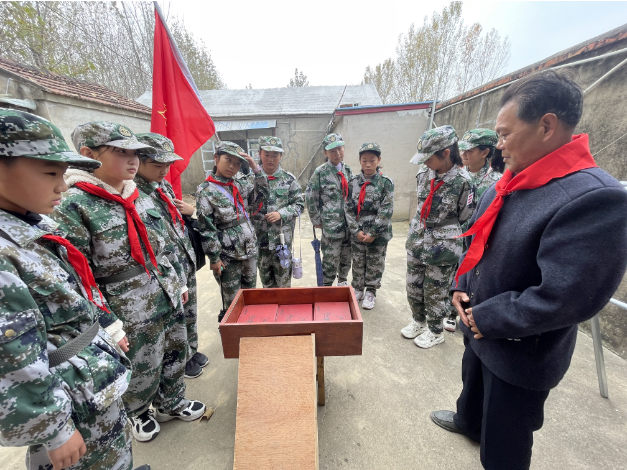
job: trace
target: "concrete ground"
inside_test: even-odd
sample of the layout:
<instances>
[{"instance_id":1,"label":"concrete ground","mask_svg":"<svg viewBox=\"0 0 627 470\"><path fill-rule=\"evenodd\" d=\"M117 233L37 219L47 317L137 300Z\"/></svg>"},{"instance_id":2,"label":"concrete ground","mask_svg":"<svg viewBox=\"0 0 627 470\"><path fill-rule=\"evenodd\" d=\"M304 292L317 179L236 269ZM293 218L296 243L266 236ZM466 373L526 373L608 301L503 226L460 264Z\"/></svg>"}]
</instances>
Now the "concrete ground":
<instances>
[{"instance_id":1,"label":"concrete ground","mask_svg":"<svg viewBox=\"0 0 627 470\"><path fill-rule=\"evenodd\" d=\"M406 222L394 223L394 237L389 246L385 273L375 309L362 312L364 320L364 339L363 356L326 358L327 405L318 409L320 469L462 469L466 470L481 469L478 446L462 436L448 433L431 423L428 412L439 409L453 409L461 387L461 361L463 346L461 333L446 333L446 342L429 350L421 350L400 335L410 316L405 290L405 243L408 227ZM605 355L608 376L610 399L603 399L599 394L591 339L580 332L571 368L562 382L551 394L547 402L544 427L536 433L532 470L585 469L624 469L627 465L627 362L606 350ZM162 424L161 434L151 443L133 443L135 466L148 462L154 470L232 469L236 415L238 362L234 359L224 360L216 320L220 305L219 290L207 266L198 274L200 349L210 357L210 364L199 378L187 381L187 397L202 400L217 410L209 421L187 423L171 422ZM311 223L303 221L304 278L294 281L294 286L315 286ZM22 469L25 449L0 448L0 467L5 470Z\"/></svg>"}]
</instances>

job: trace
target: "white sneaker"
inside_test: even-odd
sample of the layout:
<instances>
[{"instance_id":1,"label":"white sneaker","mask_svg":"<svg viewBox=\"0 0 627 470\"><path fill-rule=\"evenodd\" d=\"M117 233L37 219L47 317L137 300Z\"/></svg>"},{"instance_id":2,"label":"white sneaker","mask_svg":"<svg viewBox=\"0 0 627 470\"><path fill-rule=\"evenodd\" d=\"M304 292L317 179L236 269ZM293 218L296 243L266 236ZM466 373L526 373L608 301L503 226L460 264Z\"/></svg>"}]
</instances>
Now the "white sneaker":
<instances>
[{"instance_id":1,"label":"white sneaker","mask_svg":"<svg viewBox=\"0 0 627 470\"><path fill-rule=\"evenodd\" d=\"M374 308L375 304L375 294L371 291L367 290L365 294L365 297L362 303L362 308L368 310L370 310Z\"/></svg>"},{"instance_id":2,"label":"white sneaker","mask_svg":"<svg viewBox=\"0 0 627 470\"><path fill-rule=\"evenodd\" d=\"M165 413L164 410L157 409L156 414L156 420L159 422L165 422L174 419L179 419L185 421L193 421L201 417L206 412L206 406L202 402L194 400L189 400L188 406L184 409L178 412Z\"/></svg>"},{"instance_id":3,"label":"white sneaker","mask_svg":"<svg viewBox=\"0 0 627 470\"><path fill-rule=\"evenodd\" d=\"M340 286L348 286L348 282L346 281L341 281L343 282L338 282L337 284L338 288Z\"/></svg>"},{"instance_id":4,"label":"white sneaker","mask_svg":"<svg viewBox=\"0 0 627 470\"><path fill-rule=\"evenodd\" d=\"M445 318L443 324L444 329L447 331L451 332L455 332L457 324L456 319L450 318Z\"/></svg>"},{"instance_id":5,"label":"white sneaker","mask_svg":"<svg viewBox=\"0 0 627 470\"><path fill-rule=\"evenodd\" d=\"M363 290L355 293L356 298L357 302L361 301L363 299L364 295L364 294Z\"/></svg>"},{"instance_id":6,"label":"white sneaker","mask_svg":"<svg viewBox=\"0 0 627 470\"><path fill-rule=\"evenodd\" d=\"M160 433L160 425L155 419L153 409L148 409L140 415L136 417L130 418L134 439L140 442L148 442L154 439Z\"/></svg>"},{"instance_id":7,"label":"white sneaker","mask_svg":"<svg viewBox=\"0 0 627 470\"><path fill-rule=\"evenodd\" d=\"M442 333L436 335L432 333L428 328L422 334L414 339L414 343L421 348L427 349L432 347L443 342L444 342L444 337Z\"/></svg>"},{"instance_id":8,"label":"white sneaker","mask_svg":"<svg viewBox=\"0 0 627 470\"><path fill-rule=\"evenodd\" d=\"M416 337L422 333L427 327L427 324L422 322L418 322L412 319L411 323L401 330L402 335L406 338L411 339Z\"/></svg>"}]
</instances>

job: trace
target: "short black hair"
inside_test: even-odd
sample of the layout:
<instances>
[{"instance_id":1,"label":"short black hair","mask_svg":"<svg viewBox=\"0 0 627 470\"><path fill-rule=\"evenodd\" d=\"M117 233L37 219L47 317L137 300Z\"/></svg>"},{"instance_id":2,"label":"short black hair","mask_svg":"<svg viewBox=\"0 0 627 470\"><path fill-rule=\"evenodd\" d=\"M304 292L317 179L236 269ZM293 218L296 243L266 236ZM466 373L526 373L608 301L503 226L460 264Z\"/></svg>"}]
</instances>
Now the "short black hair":
<instances>
[{"instance_id":1,"label":"short black hair","mask_svg":"<svg viewBox=\"0 0 627 470\"><path fill-rule=\"evenodd\" d=\"M7 168L8 168L14 165L17 161L19 157L3 156L1 157L0 158L0 162Z\"/></svg>"},{"instance_id":2,"label":"short black hair","mask_svg":"<svg viewBox=\"0 0 627 470\"><path fill-rule=\"evenodd\" d=\"M501 99L501 108L511 101L518 102L517 116L525 122L535 122L548 113L554 113L568 128L575 128L582 116L583 102L583 91L572 79L572 72L568 70L546 70L528 75L508 87Z\"/></svg>"}]
</instances>

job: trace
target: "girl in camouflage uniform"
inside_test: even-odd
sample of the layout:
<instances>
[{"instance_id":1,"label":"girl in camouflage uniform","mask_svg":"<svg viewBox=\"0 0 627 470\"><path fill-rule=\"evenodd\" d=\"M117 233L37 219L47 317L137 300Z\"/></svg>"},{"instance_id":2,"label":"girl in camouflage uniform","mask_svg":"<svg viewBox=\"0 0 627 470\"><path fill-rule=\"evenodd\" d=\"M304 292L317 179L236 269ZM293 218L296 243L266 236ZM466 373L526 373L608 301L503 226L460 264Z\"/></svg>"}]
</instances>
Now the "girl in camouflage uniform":
<instances>
[{"instance_id":1,"label":"girl in camouflage uniform","mask_svg":"<svg viewBox=\"0 0 627 470\"><path fill-rule=\"evenodd\" d=\"M359 150L359 161L362 169L360 173L350 180L348 186L348 195L345 205L345 215L349 230L352 236L351 244L352 260L352 284L358 301L363 298L362 309L374 309L376 292L381 286L381 280L385 266L385 261L388 242L392 237L391 217L393 212L394 194L394 184L392 180L380 172L381 151L379 145L375 143L364 143Z\"/></svg>"},{"instance_id":2,"label":"girl in camouflage uniform","mask_svg":"<svg viewBox=\"0 0 627 470\"><path fill-rule=\"evenodd\" d=\"M183 282L187 289L188 299L184 304L188 349L187 360L185 368L185 378L195 378L201 375L208 362L208 357L198 351L197 310L196 258L190 239L188 226L192 223L191 216L194 208L188 204L176 199L172 186L165 178L172 163L183 158L174 153L174 147L171 140L159 134L153 133L136 134L139 141L156 149L156 153L141 154L138 173L135 179L138 189L151 197L155 206L160 212L165 226L175 249L174 256L182 266ZM181 214L177 207L177 201L189 215Z\"/></svg>"},{"instance_id":3,"label":"girl in camouflage uniform","mask_svg":"<svg viewBox=\"0 0 627 470\"><path fill-rule=\"evenodd\" d=\"M491 160L496 151L495 147L498 141L498 135L493 131L488 129L481 128L471 130L466 132L458 143L461 154L462 163L465 165L463 171L470 183L469 208L475 209L481 196L485 191L488 188L502 177L502 173L494 169L491 165ZM456 321L457 313L455 309L450 309L450 313L444 321L444 329L453 332L456 330ZM469 220L461 226L464 233L468 229Z\"/></svg>"},{"instance_id":4,"label":"girl in camouflage uniform","mask_svg":"<svg viewBox=\"0 0 627 470\"><path fill-rule=\"evenodd\" d=\"M210 268L221 287L222 298L226 308L233 301L239 289L256 288L258 246L254 229L248 212L249 205L257 208L267 190L267 177L254 178L259 169L252 158L244 153L238 145L224 140L216 145L215 156L215 164L213 172L198 188L196 197L198 224L202 240L203 249L209 258ZM241 166L245 161L254 172L247 175L238 174Z\"/></svg>"},{"instance_id":5,"label":"girl in camouflage uniform","mask_svg":"<svg viewBox=\"0 0 627 470\"><path fill-rule=\"evenodd\" d=\"M280 163L283 152L281 140L277 137L259 137L260 151L260 159L262 163L262 170L257 174L257 178L267 177L268 183L268 198L264 204L260 204L251 217L254 225L259 246L258 268L263 288L291 287L292 266L291 259L288 267L283 267L276 253L276 247L281 244L280 235L283 234L285 244L291 252L296 220L304 208L304 199L301 187L295 176L280 167Z\"/></svg>"},{"instance_id":6,"label":"girl in camouflage uniform","mask_svg":"<svg viewBox=\"0 0 627 470\"><path fill-rule=\"evenodd\" d=\"M51 214L67 187L62 177L69 165L86 169L99 167L99 163L71 152L58 129L51 123L35 115L14 110L0 109L0 445L5 446L29 446L25 465L30 469L70 468L77 470L127 470L132 468L131 435L121 397L127 388L130 377L130 363L114 340L100 327L112 314L98 289L86 259L64 236L51 219L38 214Z\"/></svg>"},{"instance_id":7,"label":"girl in camouflage uniform","mask_svg":"<svg viewBox=\"0 0 627 470\"><path fill-rule=\"evenodd\" d=\"M406 245L407 255L407 297L414 317L409 325L400 331L405 338L413 338L416 345L422 348L429 348L444 341L442 320L450 310L449 291L462 251L463 241L458 237L462 232L461 226L472 216L472 209L469 205L470 183L459 167L461 163L455 131L451 126L443 126L425 132L418 143L418 152L410 161L415 164L424 164L419 170L417 176L417 193L418 201L417 212L411 223Z\"/></svg>"},{"instance_id":8,"label":"girl in camouflage uniform","mask_svg":"<svg viewBox=\"0 0 627 470\"><path fill-rule=\"evenodd\" d=\"M106 329L116 339L126 331L129 341L128 356L134 366L131 381L123 400L132 423L135 440L146 442L155 438L161 429L158 423L176 418L186 421L197 419L204 413L205 407L201 402L185 399L184 371L187 349L187 339L182 303L188 296L181 281L182 268L172 255L175 251L159 212L149 196L138 190L133 180L140 162L135 151L142 149L156 150L139 142L128 128L112 122L92 122L77 127L72 134L75 147L84 155L102 162L102 166L92 172L77 170L67 171L66 180L70 188L53 217L68 234L69 238L86 256L109 304L117 316ZM156 409L156 417L150 407L151 403Z\"/></svg>"}]
</instances>

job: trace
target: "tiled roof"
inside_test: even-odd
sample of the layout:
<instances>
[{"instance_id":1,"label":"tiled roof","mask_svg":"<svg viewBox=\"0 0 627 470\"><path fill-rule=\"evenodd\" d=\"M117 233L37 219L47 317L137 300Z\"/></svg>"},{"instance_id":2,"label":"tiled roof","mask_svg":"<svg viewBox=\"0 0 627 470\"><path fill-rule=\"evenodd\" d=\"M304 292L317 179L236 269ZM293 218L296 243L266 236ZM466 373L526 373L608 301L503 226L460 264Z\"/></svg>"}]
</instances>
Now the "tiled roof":
<instances>
[{"instance_id":1,"label":"tiled roof","mask_svg":"<svg viewBox=\"0 0 627 470\"><path fill-rule=\"evenodd\" d=\"M200 90L200 97L205 108L213 118L226 117L276 116L299 115L331 115L339 104L383 105L374 84L345 86L316 86L261 89L215 90ZM136 100L149 106L152 101L152 93L148 91Z\"/></svg>"},{"instance_id":2,"label":"tiled roof","mask_svg":"<svg viewBox=\"0 0 627 470\"><path fill-rule=\"evenodd\" d=\"M490 90L507 84L523 77L537 71L547 69L558 65L562 65L579 60L586 54L597 51L605 47L621 43L627 41L627 23L596 37L578 44L533 64L462 94L442 102L436 106L436 111L442 108Z\"/></svg>"},{"instance_id":3,"label":"tiled roof","mask_svg":"<svg viewBox=\"0 0 627 470\"><path fill-rule=\"evenodd\" d=\"M133 111L144 114L151 114L151 109L133 100L120 95L99 84L76 79L41 70L27 65L17 63L11 60L4 58L0 58L0 69L14 74L32 83L48 93L59 95L66 96Z\"/></svg>"}]
</instances>

